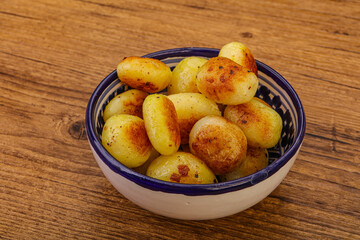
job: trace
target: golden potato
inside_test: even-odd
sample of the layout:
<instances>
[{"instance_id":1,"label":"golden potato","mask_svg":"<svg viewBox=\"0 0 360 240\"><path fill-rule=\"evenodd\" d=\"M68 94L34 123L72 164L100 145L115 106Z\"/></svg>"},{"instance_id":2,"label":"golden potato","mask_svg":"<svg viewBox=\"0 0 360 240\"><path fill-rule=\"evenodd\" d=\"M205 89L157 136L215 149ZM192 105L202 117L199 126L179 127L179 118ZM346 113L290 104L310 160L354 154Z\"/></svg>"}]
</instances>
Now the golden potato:
<instances>
[{"instance_id":1,"label":"golden potato","mask_svg":"<svg viewBox=\"0 0 360 240\"><path fill-rule=\"evenodd\" d=\"M259 171L267 166L268 166L268 154L267 150L262 148L258 148L248 147L247 150L247 154L242 164L233 171L224 175L219 176L222 182L223 181L228 181L233 180L247 176Z\"/></svg>"},{"instance_id":2,"label":"golden potato","mask_svg":"<svg viewBox=\"0 0 360 240\"><path fill-rule=\"evenodd\" d=\"M178 119L180 130L181 140L181 144L187 144L189 141L189 134L194 124L200 119L205 116L210 115L216 115L221 116L221 113L216 103L213 101L207 98L203 95L199 93L180 93L176 94L167 96L174 104L176 111Z\"/></svg>"},{"instance_id":3,"label":"golden potato","mask_svg":"<svg viewBox=\"0 0 360 240\"><path fill-rule=\"evenodd\" d=\"M206 116L194 124L189 136L189 144L191 152L205 162L215 174L224 174L232 171L242 163L246 155L247 147L247 141L245 136L241 129L235 124L219 116Z\"/></svg>"},{"instance_id":4,"label":"golden potato","mask_svg":"<svg viewBox=\"0 0 360 240\"><path fill-rule=\"evenodd\" d=\"M152 147L147 135L144 123L142 119L136 116L125 114L119 114L111 117L107 120L104 126L102 134L102 144L107 151L116 159L121 163L130 168L137 167L144 163L149 157L151 152Z\"/></svg>"},{"instance_id":5,"label":"golden potato","mask_svg":"<svg viewBox=\"0 0 360 240\"><path fill-rule=\"evenodd\" d=\"M199 70L196 80L198 90L208 98L214 100L215 102L230 105L236 105L250 101L254 96L258 87L258 78L253 72L229 59L224 57L216 57L208 60Z\"/></svg>"},{"instance_id":6,"label":"golden potato","mask_svg":"<svg viewBox=\"0 0 360 240\"><path fill-rule=\"evenodd\" d=\"M194 184L203 184L216 183L217 180L213 172L209 169L205 163L195 156L190 153L178 152L169 156L161 156L156 159L152 162L148 168L146 175L151 177L165 181L181 183Z\"/></svg>"},{"instance_id":7,"label":"golden potato","mask_svg":"<svg viewBox=\"0 0 360 240\"><path fill-rule=\"evenodd\" d=\"M144 175L146 175L146 172L149 166L152 162L154 160L161 155L157 152L155 148L152 148L151 153L149 157L147 160L145 160L147 161L140 166L132 169L135 171Z\"/></svg>"},{"instance_id":8,"label":"golden potato","mask_svg":"<svg viewBox=\"0 0 360 240\"><path fill-rule=\"evenodd\" d=\"M224 112L224 117L229 120L235 123L242 129L246 136L248 141L249 146L255 147L268 148L274 147L280 139L283 125L282 120L279 114L260 99L254 98L250 102L234 106L227 106Z\"/></svg>"},{"instance_id":9,"label":"golden potato","mask_svg":"<svg viewBox=\"0 0 360 240\"><path fill-rule=\"evenodd\" d=\"M258 72L256 63L254 57L249 48L248 48L243 44L239 42L232 42L225 45L221 48L218 56L221 57L226 57L234 61L240 65L247 68L248 69L253 72L258 76Z\"/></svg>"},{"instance_id":10,"label":"golden potato","mask_svg":"<svg viewBox=\"0 0 360 240\"><path fill-rule=\"evenodd\" d=\"M196 86L195 81L197 73L200 67L205 63L206 63L207 59L200 57L187 57L182 60L174 69L172 73L172 79L167 89L169 94L183 93L190 92L198 93L199 92Z\"/></svg>"},{"instance_id":11,"label":"golden potato","mask_svg":"<svg viewBox=\"0 0 360 240\"><path fill-rule=\"evenodd\" d=\"M146 130L149 138L153 146L160 154L165 155L170 155L176 152L179 148L181 139L179 125L177 121L177 116L175 108L173 102L169 100L167 96L159 94L152 94L145 98L143 105L143 116Z\"/></svg>"},{"instance_id":12,"label":"golden potato","mask_svg":"<svg viewBox=\"0 0 360 240\"><path fill-rule=\"evenodd\" d=\"M123 114L121 113L133 115L142 118L142 105L145 98L147 97L148 93L135 89L131 89L120 94L115 97L109 102L105 108L103 116L104 122L112 116L118 114Z\"/></svg>"},{"instance_id":13,"label":"golden potato","mask_svg":"<svg viewBox=\"0 0 360 240\"><path fill-rule=\"evenodd\" d=\"M127 57L120 62L117 67L117 74L119 79L124 83L133 88L144 91L149 93L153 93L158 92L166 88L170 82L172 77L172 73L170 68L165 64L159 60L150 58L132 57Z\"/></svg>"}]
</instances>

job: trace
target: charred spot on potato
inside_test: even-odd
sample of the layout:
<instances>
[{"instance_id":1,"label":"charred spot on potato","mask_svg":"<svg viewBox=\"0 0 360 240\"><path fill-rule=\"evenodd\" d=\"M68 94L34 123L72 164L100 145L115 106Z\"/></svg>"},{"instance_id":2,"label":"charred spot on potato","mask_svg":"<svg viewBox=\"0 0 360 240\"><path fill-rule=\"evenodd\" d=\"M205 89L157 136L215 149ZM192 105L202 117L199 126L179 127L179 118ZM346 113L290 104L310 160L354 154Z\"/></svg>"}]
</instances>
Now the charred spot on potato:
<instances>
[{"instance_id":1,"label":"charred spot on potato","mask_svg":"<svg viewBox=\"0 0 360 240\"><path fill-rule=\"evenodd\" d=\"M221 73L220 79L219 77L220 82L224 83L226 80L224 72L222 75Z\"/></svg>"},{"instance_id":2,"label":"charred spot on potato","mask_svg":"<svg viewBox=\"0 0 360 240\"><path fill-rule=\"evenodd\" d=\"M210 83L213 83L214 82L214 78L210 77L212 78L207 78L206 81Z\"/></svg>"},{"instance_id":3,"label":"charred spot on potato","mask_svg":"<svg viewBox=\"0 0 360 240\"><path fill-rule=\"evenodd\" d=\"M175 173L173 173L170 178L171 181L172 179L172 181L180 183L181 176L179 174Z\"/></svg>"},{"instance_id":4,"label":"charred spot on potato","mask_svg":"<svg viewBox=\"0 0 360 240\"><path fill-rule=\"evenodd\" d=\"M186 165L181 164L183 165L178 165L178 169L179 173L182 177L188 176L188 172L190 171L189 167Z\"/></svg>"}]
</instances>

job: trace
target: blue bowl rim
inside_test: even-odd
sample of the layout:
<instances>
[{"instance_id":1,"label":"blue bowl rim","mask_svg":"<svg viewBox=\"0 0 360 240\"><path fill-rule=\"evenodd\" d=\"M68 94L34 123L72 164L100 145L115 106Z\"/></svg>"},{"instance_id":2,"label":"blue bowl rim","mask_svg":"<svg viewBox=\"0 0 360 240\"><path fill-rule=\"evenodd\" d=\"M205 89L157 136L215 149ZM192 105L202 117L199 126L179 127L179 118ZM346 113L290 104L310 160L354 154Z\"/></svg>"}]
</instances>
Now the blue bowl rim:
<instances>
[{"instance_id":1,"label":"blue bowl rim","mask_svg":"<svg viewBox=\"0 0 360 240\"><path fill-rule=\"evenodd\" d=\"M273 79L282 89L286 91L294 105L298 116L299 133L295 139L292 145L282 156L265 168L251 175L238 179L226 182L207 184L183 184L163 181L140 174L122 164L110 155L102 145L96 136L94 127L92 123L93 112L99 98L108 85L117 78L117 74L115 70L105 77L95 89L89 100L87 108L85 121L88 140L94 150L99 157L111 170L132 182L150 190L169 193L182 194L191 196L212 195L222 194L239 190L250 187L263 181L274 174L286 164L296 153L301 146L305 133L306 126L304 109L300 100L297 94L289 82L273 69L260 61L256 60L259 70ZM212 48L191 47L177 48L159 51L142 56L147 57L161 59L172 57L182 57L198 55L206 57L213 57L218 55L219 49Z\"/></svg>"}]
</instances>

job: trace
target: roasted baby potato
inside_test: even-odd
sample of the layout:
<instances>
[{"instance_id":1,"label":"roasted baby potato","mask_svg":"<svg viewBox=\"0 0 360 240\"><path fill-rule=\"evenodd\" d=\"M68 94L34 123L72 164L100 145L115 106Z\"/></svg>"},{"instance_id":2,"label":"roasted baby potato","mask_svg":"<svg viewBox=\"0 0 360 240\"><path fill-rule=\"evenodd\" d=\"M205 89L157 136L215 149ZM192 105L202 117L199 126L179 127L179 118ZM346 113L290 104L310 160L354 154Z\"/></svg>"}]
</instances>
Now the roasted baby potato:
<instances>
[{"instance_id":1,"label":"roasted baby potato","mask_svg":"<svg viewBox=\"0 0 360 240\"><path fill-rule=\"evenodd\" d=\"M253 72L258 76L258 72L256 63L254 57L249 48L248 48L243 44L239 42L232 42L225 45L221 48L218 56L221 57L226 57L234 61L240 65L247 68L248 69Z\"/></svg>"},{"instance_id":2,"label":"roasted baby potato","mask_svg":"<svg viewBox=\"0 0 360 240\"><path fill-rule=\"evenodd\" d=\"M258 148L248 147L246 157L241 165L231 172L224 175L219 176L219 177L222 182L227 181L233 180L247 176L259 171L267 166L268 166L268 154L267 150L262 148Z\"/></svg>"},{"instance_id":3,"label":"roasted baby potato","mask_svg":"<svg viewBox=\"0 0 360 240\"><path fill-rule=\"evenodd\" d=\"M147 135L144 123L142 119L136 116L125 114L119 114L111 117L107 120L104 126L102 134L102 144L107 151L116 159L121 163L128 167L132 168L137 167L141 165L149 158L152 148L152 146Z\"/></svg>"},{"instance_id":4,"label":"roasted baby potato","mask_svg":"<svg viewBox=\"0 0 360 240\"><path fill-rule=\"evenodd\" d=\"M169 100L167 96L160 94L152 94L145 98L143 105L143 117L145 125L146 130L149 138L153 146L160 154L165 155L170 155L176 152L179 148L181 139L179 125L177 121L177 116L175 108L173 102Z\"/></svg>"},{"instance_id":5,"label":"roasted baby potato","mask_svg":"<svg viewBox=\"0 0 360 240\"><path fill-rule=\"evenodd\" d=\"M191 152L205 162L216 175L225 174L232 171L242 163L246 155L247 147L247 140L242 130L235 124L219 116L206 116L194 124L189 136L189 144Z\"/></svg>"},{"instance_id":6,"label":"roasted baby potato","mask_svg":"<svg viewBox=\"0 0 360 240\"><path fill-rule=\"evenodd\" d=\"M148 95L148 93L138 90L134 89L131 89L120 94L115 97L109 102L105 108L103 116L105 123L107 119L114 115L123 113L133 115L142 118L142 105L144 100Z\"/></svg>"},{"instance_id":7,"label":"roasted baby potato","mask_svg":"<svg viewBox=\"0 0 360 240\"><path fill-rule=\"evenodd\" d=\"M120 62L117 67L117 74L120 81L133 88L144 91L149 93L153 93L158 92L166 88L170 82L172 77L172 73L170 68L165 64L159 60L150 58L132 57L127 57Z\"/></svg>"},{"instance_id":8,"label":"roasted baby potato","mask_svg":"<svg viewBox=\"0 0 360 240\"><path fill-rule=\"evenodd\" d=\"M258 87L258 79L255 73L227 58L223 57L215 57L208 60L199 70L196 80L198 90L208 98L214 100L215 102L230 105L236 105L250 101L254 96Z\"/></svg>"},{"instance_id":9,"label":"roasted baby potato","mask_svg":"<svg viewBox=\"0 0 360 240\"><path fill-rule=\"evenodd\" d=\"M174 104L177 113L178 121L180 129L181 140L181 144L187 144L189 141L189 134L194 124L200 119L205 116L210 115L216 115L221 116L221 113L216 103L213 101L207 98L203 95L199 93L180 93L176 94L167 96Z\"/></svg>"},{"instance_id":10,"label":"roasted baby potato","mask_svg":"<svg viewBox=\"0 0 360 240\"><path fill-rule=\"evenodd\" d=\"M182 60L174 69L172 73L172 79L167 89L169 95L179 93L183 93L192 92L197 93L199 92L196 86L196 82L195 81L197 73L200 67L205 63L206 63L207 59L200 57L187 57Z\"/></svg>"},{"instance_id":11,"label":"roasted baby potato","mask_svg":"<svg viewBox=\"0 0 360 240\"><path fill-rule=\"evenodd\" d=\"M248 141L248 145L254 147L269 148L273 147L277 144L280 139L283 125L282 124L282 120L279 114L273 109L268 105L261 100L255 97L250 102L234 106L227 106L224 112L224 117L229 120L235 123L242 129L246 136Z\"/></svg>"},{"instance_id":12,"label":"roasted baby potato","mask_svg":"<svg viewBox=\"0 0 360 240\"><path fill-rule=\"evenodd\" d=\"M156 159L152 162L148 168L146 175L154 178L166 181L172 182L192 184L203 184L216 183L217 180L213 172L209 169L205 163L191 153L179 152L168 156L161 156Z\"/></svg>"}]
</instances>

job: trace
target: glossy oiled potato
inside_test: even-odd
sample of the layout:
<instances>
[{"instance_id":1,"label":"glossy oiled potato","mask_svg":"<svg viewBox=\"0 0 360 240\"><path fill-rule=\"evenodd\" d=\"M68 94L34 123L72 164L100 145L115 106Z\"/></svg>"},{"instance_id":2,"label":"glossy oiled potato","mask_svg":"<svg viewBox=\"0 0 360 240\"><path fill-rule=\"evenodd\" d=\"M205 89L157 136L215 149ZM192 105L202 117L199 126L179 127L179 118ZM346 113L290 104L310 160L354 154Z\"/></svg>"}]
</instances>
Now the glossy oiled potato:
<instances>
[{"instance_id":1,"label":"glossy oiled potato","mask_svg":"<svg viewBox=\"0 0 360 240\"><path fill-rule=\"evenodd\" d=\"M148 138L143 120L136 116L125 114L119 114L111 117L107 120L104 126L102 134L102 144L104 147L113 157L126 166L131 168L140 166L142 164L149 158L152 148L151 144Z\"/></svg>"},{"instance_id":2,"label":"glossy oiled potato","mask_svg":"<svg viewBox=\"0 0 360 240\"><path fill-rule=\"evenodd\" d=\"M255 73L227 58L223 57L216 57L210 59L200 68L196 79L196 83L199 91L207 97L218 103L233 105L244 103L250 101L254 96L258 87L258 79Z\"/></svg>"},{"instance_id":3,"label":"glossy oiled potato","mask_svg":"<svg viewBox=\"0 0 360 240\"><path fill-rule=\"evenodd\" d=\"M174 105L171 100L169 100L167 96L159 94L152 94L145 98L143 105L143 117L145 125L146 130L149 138L153 146L160 154L165 155L170 155L176 152L180 145L180 132L179 125L177 121L177 116L176 111Z\"/></svg>"},{"instance_id":4,"label":"glossy oiled potato","mask_svg":"<svg viewBox=\"0 0 360 240\"><path fill-rule=\"evenodd\" d=\"M181 140L181 144L187 144L189 141L189 134L194 124L200 119L205 116L210 115L216 115L221 116L221 113L216 103L213 101L207 98L203 95L199 93L178 93L180 94L169 95L168 97L174 104L177 113L178 121L180 129Z\"/></svg>"},{"instance_id":5,"label":"glossy oiled potato","mask_svg":"<svg viewBox=\"0 0 360 240\"><path fill-rule=\"evenodd\" d=\"M247 176L256 172L259 171L267 166L268 166L268 153L266 149L260 148L256 148L248 147L247 152L246 158L244 160L242 164L233 171L224 175L219 176L222 182L223 181L228 181L233 180Z\"/></svg>"},{"instance_id":6,"label":"glossy oiled potato","mask_svg":"<svg viewBox=\"0 0 360 240\"><path fill-rule=\"evenodd\" d=\"M117 67L117 74L120 80L131 87L140 90L150 93L158 92L166 88L170 82L172 77L172 73L170 68L165 64L159 60L150 58L132 57L127 57L120 62Z\"/></svg>"},{"instance_id":7,"label":"glossy oiled potato","mask_svg":"<svg viewBox=\"0 0 360 240\"><path fill-rule=\"evenodd\" d=\"M232 171L242 163L246 155L247 147L247 141L245 136L241 129L235 124L219 116L206 116L195 123L190 133L189 144L191 152L205 162L216 175L224 174Z\"/></svg>"},{"instance_id":8,"label":"glossy oiled potato","mask_svg":"<svg viewBox=\"0 0 360 240\"><path fill-rule=\"evenodd\" d=\"M276 111L266 104L261 100L257 98L253 98L250 102L234 106L227 106L224 113L224 117L231 121L235 123L242 129L246 136L248 141L249 146L265 148L269 148L273 147L277 144L280 139L282 130L282 120L280 116Z\"/></svg>"},{"instance_id":9,"label":"glossy oiled potato","mask_svg":"<svg viewBox=\"0 0 360 240\"><path fill-rule=\"evenodd\" d=\"M200 67L205 63L206 63L207 59L200 57L189 57L185 58L179 63L178 63L173 72L172 79L167 89L169 94L183 93L192 92L197 93L199 92L196 86L196 82L195 81L197 73Z\"/></svg>"},{"instance_id":10,"label":"glossy oiled potato","mask_svg":"<svg viewBox=\"0 0 360 240\"><path fill-rule=\"evenodd\" d=\"M132 89L118 95L111 100L107 105L105 108L103 116L104 121L105 121L112 116L117 114L121 114L121 113L133 115L142 118L142 105L144 100L148 95L148 93L139 90L133 89Z\"/></svg>"},{"instance_id":11,"label":"glossy oiled potato","mask_svg":"<svg viewBox=\"0 0 360 240\"><path fill-rule=\"evenodd\" d=\"M203 184L216 183L217 180L214 174L207 166L204 162L190 153L178 152L169 156L161 156L156 159L152 162L148 168L146 175L154 178L166 181L172 182L192 184Z\"/></svg>"},{"instance_id":12,"label":"glossy oiled potato","mask_svg":"<svg viewBox=\"0 0 360 240\"><path fill-rule=\"evenodd\" d=\"M221 57L226 57L234 61L240 65L247 68L258 76L257 66L253 55L248 47L247 47L243 44L239 42L232 42L225 45L221 48L218 56Z\"/></svg>"}]
</instances>

